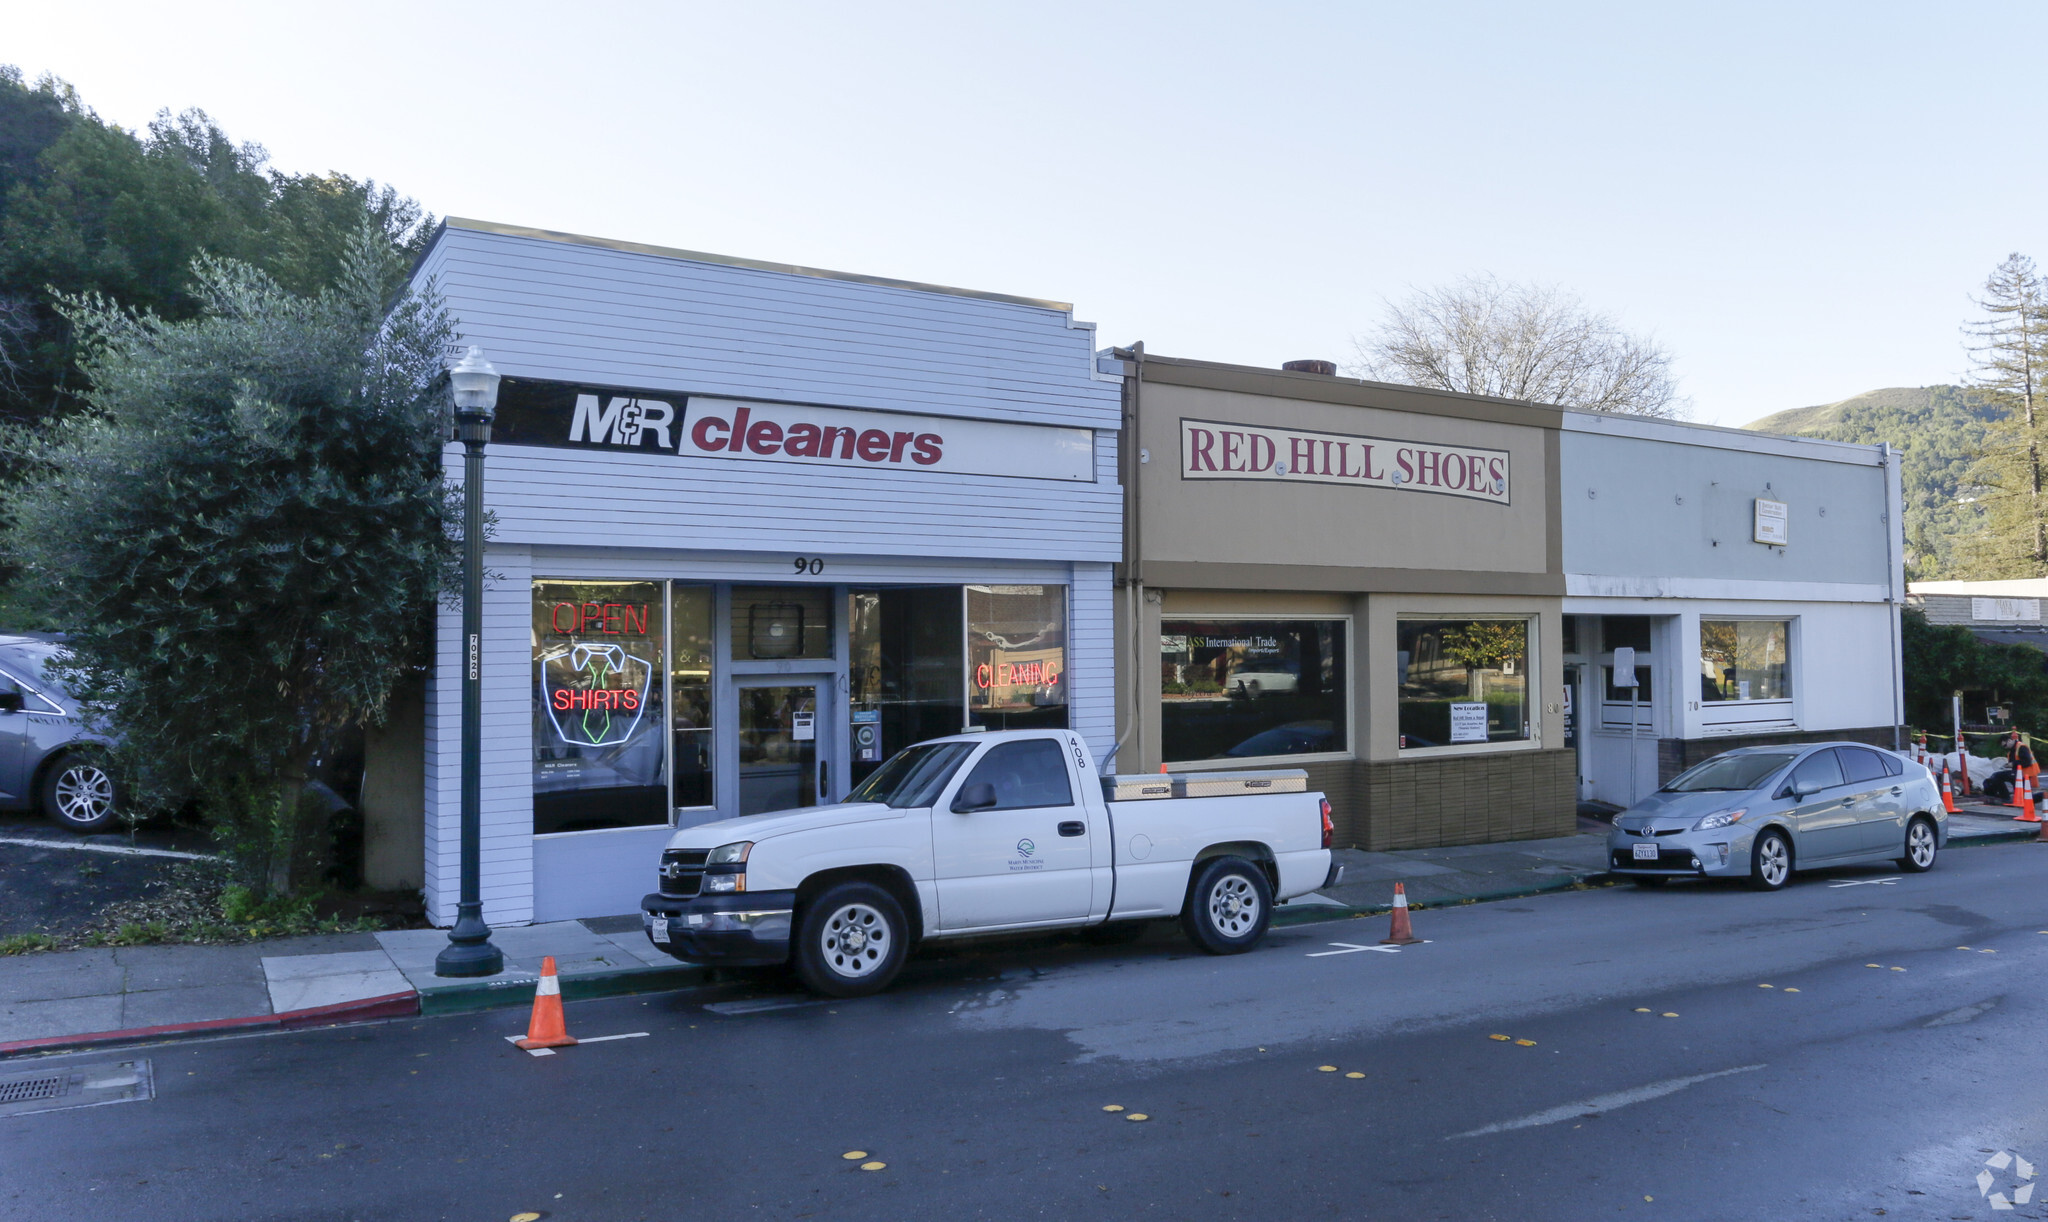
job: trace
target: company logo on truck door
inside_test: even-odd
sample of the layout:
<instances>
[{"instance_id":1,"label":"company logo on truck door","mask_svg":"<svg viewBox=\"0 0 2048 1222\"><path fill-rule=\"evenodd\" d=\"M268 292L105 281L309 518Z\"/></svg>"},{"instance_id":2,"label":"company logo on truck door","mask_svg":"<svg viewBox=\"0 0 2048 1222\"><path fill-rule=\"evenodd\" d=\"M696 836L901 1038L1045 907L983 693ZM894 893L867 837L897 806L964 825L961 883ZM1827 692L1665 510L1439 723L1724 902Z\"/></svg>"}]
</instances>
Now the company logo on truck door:
<instances>
[{"instance_id":1,"label":"company logo on truck door","mask_svg":"<svg viewBox=\"0 0 2048 1222\"><path fill-rule=\"evenodd\" d=\"M1510 457L1507 451L1468 446L1425 443L1293 429L1281 429L1184 419L1180 422L1182 478L1303 482L1358 485L1450 495L1504 504L1511 502Z\"/></svg>"},{"instance_id":2,"label":"company logo on truck door","mask_svg":"<svg viewBox=\"0 0 2048 1222\"><path fill-rule=\"evenodd\" d=\"M506 444L633 452L696 461L790 462L861 470L978 475L1091 482L1097 477L1092 429L879 410L716 398L673 392L599 388L507 377L501 385L493 440Z\"/></svg>"}]
</instances>

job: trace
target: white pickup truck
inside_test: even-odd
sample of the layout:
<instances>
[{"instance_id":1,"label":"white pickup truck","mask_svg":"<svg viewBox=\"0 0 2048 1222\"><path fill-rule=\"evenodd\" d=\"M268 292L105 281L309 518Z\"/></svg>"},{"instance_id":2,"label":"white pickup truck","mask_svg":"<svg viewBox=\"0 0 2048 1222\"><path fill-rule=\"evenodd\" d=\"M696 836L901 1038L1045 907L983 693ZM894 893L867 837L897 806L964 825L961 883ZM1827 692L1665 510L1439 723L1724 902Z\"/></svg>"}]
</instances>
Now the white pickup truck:
<instances>
[{"instance_id":1,"label":"white pickup truck","mask_svg":"<svg viewBox=\"0 0 2048 1222\"><path fill-rule=\"evenodd\" d=\"M680 829L662 853L659 891L642 899L645 928L654 945L686 962L717 965L790 963L809 989L838 998L884 989L920 940L1179 918L1188 936L1205 951L1222 955L1248 950L1264 936L1275 904L1333 883L1330 806L1299 770L1101 777L1081 736L1068 730L969 733L920 743L893 756L838 804L741 817Z\"/></svg>"}]
</instances>

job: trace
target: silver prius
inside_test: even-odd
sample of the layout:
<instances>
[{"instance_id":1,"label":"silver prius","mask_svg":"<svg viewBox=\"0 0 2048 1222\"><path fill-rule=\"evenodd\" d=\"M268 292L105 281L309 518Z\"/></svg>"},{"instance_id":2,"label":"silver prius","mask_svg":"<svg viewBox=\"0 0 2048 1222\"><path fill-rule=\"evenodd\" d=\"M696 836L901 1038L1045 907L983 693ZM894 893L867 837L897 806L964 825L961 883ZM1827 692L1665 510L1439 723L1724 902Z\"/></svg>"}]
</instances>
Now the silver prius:
<instances>
[{"instance_id":1,"label":"silver prius","mask_svg":"<svg viewBox=\"0 0 2048 1222\"><path fill-rule=\"evenodd\" d=\"M1645 886L1657 886L1674 877L1746 877L1754 889L1775 890L1785 885L1794 870L1893 861L1908 872L1928 871L1948 836L1947 818L1931 773L1895 755L1851 742L1743 748L1718 755L1679 775L1651 796L1617 816L1609 840L1611 869Z\"/></svg>"}]
</instances>

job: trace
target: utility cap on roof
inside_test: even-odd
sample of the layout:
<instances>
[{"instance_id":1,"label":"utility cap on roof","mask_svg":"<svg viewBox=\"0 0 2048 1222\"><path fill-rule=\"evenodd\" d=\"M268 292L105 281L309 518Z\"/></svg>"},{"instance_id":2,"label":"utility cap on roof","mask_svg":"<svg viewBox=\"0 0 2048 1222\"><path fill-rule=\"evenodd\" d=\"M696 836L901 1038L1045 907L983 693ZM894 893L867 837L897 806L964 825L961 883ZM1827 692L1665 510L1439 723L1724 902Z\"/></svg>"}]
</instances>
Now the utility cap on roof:
<instances>
[{"instance_id":1,"label":"utility cap on roof","mask_svg":"<svg viewBox=\"0 0 2048 1222\"><path fill-rule=\"evenodd\" d=\"M1335 376L1337 369L1334 362L1316 359L1286 361L1281 367L1283 371L1308 373L1326 376Z\"/></svg>"}]
</instances>

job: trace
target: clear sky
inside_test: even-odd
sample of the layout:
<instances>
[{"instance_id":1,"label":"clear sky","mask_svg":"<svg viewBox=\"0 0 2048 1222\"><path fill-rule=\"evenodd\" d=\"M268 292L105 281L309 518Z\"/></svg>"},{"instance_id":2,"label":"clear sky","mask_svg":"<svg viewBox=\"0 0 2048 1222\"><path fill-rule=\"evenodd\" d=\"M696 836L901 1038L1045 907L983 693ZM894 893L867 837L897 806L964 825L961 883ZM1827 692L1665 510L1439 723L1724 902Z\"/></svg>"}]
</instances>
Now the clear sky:
<instances>
[{"instance_id":1,"label":"clear sky","mask_svg":"<svg viewBox=\"0 0 2048 1222\"><path fill-rule=\"evenodd\" d=\"M1561 285L1672 349L1696 419L1729 424L1878 387L1954 381L1968 368L1958 332L1974 289L2009 250L2043 255L2040 55L2048 43L2048 6L2037 4L1274 4L527 3L123 4L5 0L0 61L68 79L103 117L136 128L161 108L199 107L289 171L335 170L392 183L434 212L1074 302L1105 344L1144 340L1154 353L1263 365L1305 356L1344 360L1388 299L1474 271Z\"/></svg>"}]
</instances>

